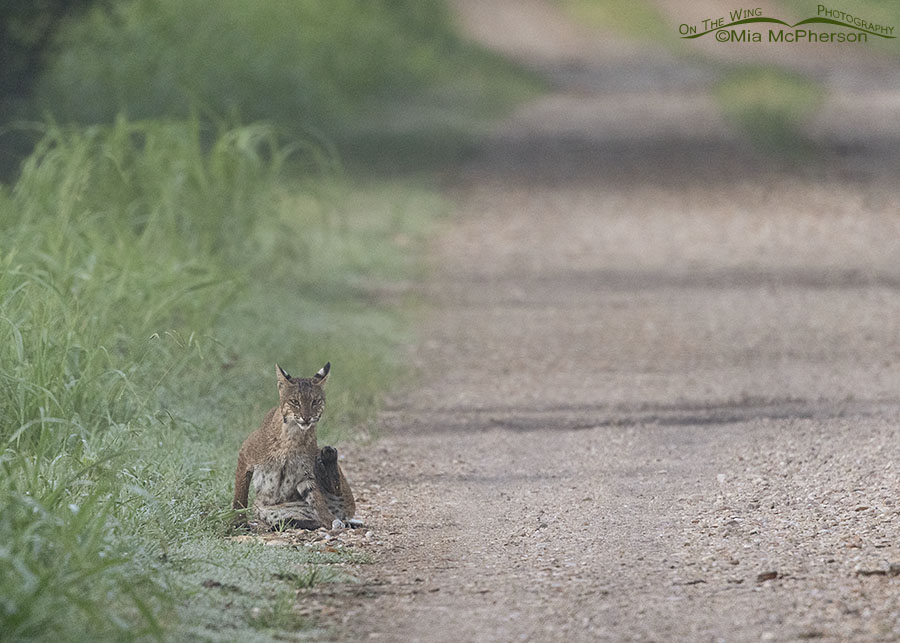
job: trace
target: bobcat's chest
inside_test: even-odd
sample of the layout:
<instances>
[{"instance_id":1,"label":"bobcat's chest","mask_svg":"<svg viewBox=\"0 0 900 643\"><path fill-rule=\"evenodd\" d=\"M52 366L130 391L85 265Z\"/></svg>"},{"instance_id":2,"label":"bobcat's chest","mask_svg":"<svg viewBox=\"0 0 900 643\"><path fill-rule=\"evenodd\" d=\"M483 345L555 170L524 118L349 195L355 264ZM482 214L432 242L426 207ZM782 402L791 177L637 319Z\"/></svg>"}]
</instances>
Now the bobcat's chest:
<instances>
[{"instance_id":1,"label":"bobcat's chest","mask_svg":"<svg viewBox=\"0 0 900 643\"><path fill-rule=\"evenodd\" d=\"M301 482L314 478L312 463L307 462L308 458L298 455L289 457L285 462L268 462L257 465L254 469L252 477L252 482L255 492L255 504L264 505L272 505L299 500L298 486Z\"/></svg>"}]
</instances>

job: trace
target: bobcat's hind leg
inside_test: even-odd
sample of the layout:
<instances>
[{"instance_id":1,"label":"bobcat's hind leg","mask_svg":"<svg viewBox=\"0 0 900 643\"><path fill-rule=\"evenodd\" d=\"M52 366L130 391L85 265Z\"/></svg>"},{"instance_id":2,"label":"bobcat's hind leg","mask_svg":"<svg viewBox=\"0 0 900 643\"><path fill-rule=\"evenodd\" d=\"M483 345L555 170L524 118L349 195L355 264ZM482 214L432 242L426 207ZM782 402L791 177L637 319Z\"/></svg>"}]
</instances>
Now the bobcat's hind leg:
<instances>
[{"instance_id":1,"label":"bobcat's hind leg","mask_svg":"<svg viewBox=\"0 0 900 643\"><path fill-rule=\"evenodd\" d=\"M322 526L314 509L308 502L301 501L299 502L289 502L273 505L258 505L254 507L256 518L270 529L287 528L315 530Z\"/></svg>"}]
</instances>

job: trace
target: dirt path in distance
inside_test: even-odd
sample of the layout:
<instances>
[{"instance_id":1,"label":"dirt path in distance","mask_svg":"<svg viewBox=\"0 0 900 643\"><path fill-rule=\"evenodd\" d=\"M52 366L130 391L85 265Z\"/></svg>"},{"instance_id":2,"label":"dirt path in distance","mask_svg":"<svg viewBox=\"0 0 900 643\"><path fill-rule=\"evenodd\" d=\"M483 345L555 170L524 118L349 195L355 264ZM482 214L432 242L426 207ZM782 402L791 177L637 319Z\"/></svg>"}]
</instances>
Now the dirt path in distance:
<instances>
[{"instance_id":1,"label":"dirt path in distance","mask_svg":"<svg viewBox=\"0 0 900 643\"><path fill-rule=\"evenodd\" d=\"M452 224L434 245L434 270L425 294L433 309L415 356L425 378L384 412L385 437L373 447L348 449L347 466L371 529L375 563L358 567L361 585L333 590L338 639L395 641L879 641L900 639L900 440L900 187L897 182L900 124L869 117L837 85L820 127L823 157L801 166L764 158L724 122L706 92L717 76L712 68L580 29L550 4L533 0L458 1L456 5L470 35L546 73L556 89L501 124L458 175L450 191L457 205ZM848 131L828 124L828 110L845 110L857 126ZM855 91L866 89L865 63L853 58ZM888 91L873 71L871 91ZM894 114L889 95L879 108Z\"/></svg>"}]
</instances>

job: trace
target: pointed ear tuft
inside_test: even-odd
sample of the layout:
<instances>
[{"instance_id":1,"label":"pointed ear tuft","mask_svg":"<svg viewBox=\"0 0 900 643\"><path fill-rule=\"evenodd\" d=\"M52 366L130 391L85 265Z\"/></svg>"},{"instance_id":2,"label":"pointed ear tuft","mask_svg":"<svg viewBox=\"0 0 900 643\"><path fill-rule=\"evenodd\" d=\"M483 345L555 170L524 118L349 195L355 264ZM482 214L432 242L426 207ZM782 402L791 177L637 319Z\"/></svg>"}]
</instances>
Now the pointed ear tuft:
<instances>
[{"instance_id":1,"label":"pointed ear tuft","mask_svg":"<svg viewBox=\"0 0 900 643\"><path fill-rule=\"evenodd\" d=\"M329 375L330 369L330 362L327 362L312 378L314 383L319 385L323 387Z\"/></svg>"},{"instance_id":2,"label":"pointed ear tuft","mask_svg":"<svg viewBox=\"0 0 900 643\"><path fill-rule=\"evenodd\" d=\"M277 363L275 366L277 382L279 391L282 391L291 380L290 375L283 370Z\"/></svg>"}]
</instances>

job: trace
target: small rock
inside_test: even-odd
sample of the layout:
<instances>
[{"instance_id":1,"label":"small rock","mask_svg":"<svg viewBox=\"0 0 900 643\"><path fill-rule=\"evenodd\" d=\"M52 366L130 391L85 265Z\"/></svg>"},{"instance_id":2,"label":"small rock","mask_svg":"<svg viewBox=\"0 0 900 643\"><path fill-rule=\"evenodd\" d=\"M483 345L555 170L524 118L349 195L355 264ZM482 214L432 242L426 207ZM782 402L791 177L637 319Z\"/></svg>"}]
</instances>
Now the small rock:
<instances>
[{"instance_id":1,"label":"small rock","mask_svg":"<svg viewBox=\"0 0 900 643\"><path fill-rule=\"evenodd\" d=\"M765 582L771 580L777 579L779 577L779 573L775 570L763 572L758 574L756 580L758 582Z\"/></svg>"},{"instance_id":2,"label":"small rock","mask_svg":"<svg viewBox=\"0 0 900 643\"><path fill-rule=\"evenodd\" d=\"M845 540L845 547L852 549L861 549L863 545L862 539L857 535L855 535L846 539Z\"/></svg>"},{"instance_id":3,"label":"small rock","mask_svg":"<svg viewBox=\"0 0 900 643\"><path fill-rule=\"evenodd\" d=\"M374 532L371 530L370 530L365 533L365 539L370 539L374 536Z\"/></svg>"},{"instance_id":4,"label":"small rock","mask_svg":"<svg viewBox=\"0 0 900 643\"><path fill-rule=\"evenodd\" d=\"M884 576L888 575L888 570L884 569L856 569L856 575L861 576Z\"/></svg>"}]
</instances>

